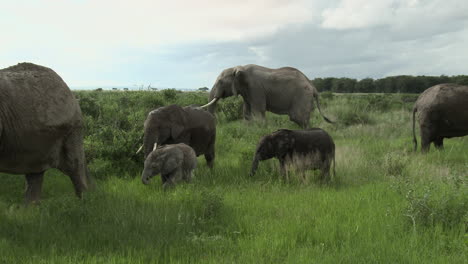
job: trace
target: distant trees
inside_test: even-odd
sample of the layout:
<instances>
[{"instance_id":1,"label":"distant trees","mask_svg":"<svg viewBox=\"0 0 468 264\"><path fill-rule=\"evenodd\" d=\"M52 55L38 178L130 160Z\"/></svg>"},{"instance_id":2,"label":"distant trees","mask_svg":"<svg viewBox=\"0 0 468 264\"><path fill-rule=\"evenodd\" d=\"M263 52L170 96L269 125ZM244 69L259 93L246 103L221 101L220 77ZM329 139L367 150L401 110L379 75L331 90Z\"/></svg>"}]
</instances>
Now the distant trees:
<instances>
[{"instance_id":1,"label":"distant trees","mask_svg":"<svg viewBox=\"0 0 468 264\"><path fill-rule=\"evenodd\" d=\"M205 87L198 88L198 91L204 91L205 92L209 90L210 89L206 87Z\"/></svg>"},{"instance_id":2,"label":"distant trees","mask_svg":"<svg viewBox=\"0 0 468 264\"><path fill-rule=\"evenodd\" d=\"M405 93L420 93L426 89L437 84L444 83L455 83L464 85L468 85L468 75L448 76L444 75L438 76L417 76L401 75L399 76L394 76L377 79L367 78L359 80L348 78L316 78L310 81L317 87L318 91L329 91L337 93L398 93L396 92Z\"/></svg>"}]
</instances>

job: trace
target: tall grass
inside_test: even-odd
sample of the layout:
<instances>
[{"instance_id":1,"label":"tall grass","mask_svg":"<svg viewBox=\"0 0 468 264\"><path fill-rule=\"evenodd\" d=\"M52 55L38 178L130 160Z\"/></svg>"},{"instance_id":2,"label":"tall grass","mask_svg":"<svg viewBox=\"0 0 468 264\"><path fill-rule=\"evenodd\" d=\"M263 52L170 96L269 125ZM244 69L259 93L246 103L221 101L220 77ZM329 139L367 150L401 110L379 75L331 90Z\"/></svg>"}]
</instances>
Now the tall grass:
<instances>
[{"instance_id":1,"label":"tall grass","mask_svg":"<svg viewBox=\"0 0 468 264\"><path fill-rule=\"evenodd\" d=\"M427 155L412 152L410 117L411 102L406 102L401 95L383 96L378 99L364 96L354 97L350 95L332 96L323 99L323 110L337 125L326 124L315 111L311 119L312 126L324 128L331 134L337 146L336 161L337 176L328 186L312 181L305 183L298 181L284 182L280 177L277 160L261 161L257 174L251 178L248 174L258 138L279 128L299 129L287 116L268 114L266 122L249 122L241 120L240 97L219 106L215 169L210 170L201 156L192 184L181 184L169 191L164 191L157 176L149 186L141 184L142 157L133 155L141 142L140 137L147 112L159 106L174 103L186 105L207 103L207 93L165 92L81 92L77 93L85 116L86 130L85 146L90 169L97 182L94 190L87 192L82 200L75 199L69 179L56 170L47 171L44 183L42 204L36 207L24 207L22 197L24 178L16 175L0 175L0 263L312 263L463 263L467 260L466 236L468 192L466 182L468 140L464 138L446 140L444 151L431 150ZM346 111L351 111L369 117L356 119Z\"/></svg>"}]
</instances>

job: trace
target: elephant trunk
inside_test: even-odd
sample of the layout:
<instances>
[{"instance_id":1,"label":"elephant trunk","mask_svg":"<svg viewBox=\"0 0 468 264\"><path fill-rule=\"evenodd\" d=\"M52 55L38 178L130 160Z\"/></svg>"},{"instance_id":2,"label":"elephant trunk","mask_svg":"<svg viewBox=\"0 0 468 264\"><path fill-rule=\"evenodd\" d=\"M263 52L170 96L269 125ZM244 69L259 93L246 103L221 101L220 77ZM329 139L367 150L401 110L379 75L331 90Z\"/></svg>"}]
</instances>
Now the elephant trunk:
<instances>
[{"instance_id":1,"label":"elephant trunk","mask_svg":"<svg viewBox=\"0 0 468 264\"><path fill-rule=\"evenodd\" d=\"M147 169L145 169L142 174L142 183L146 185L149 184L150 179L151 177L151 173L149 173Z\"/></svg>"},{"instance_id":2,"label":"elephant trunk","mask_svg":"<svg viewBox=\"0 0 468 264\"><path fill-rule=\"evenodd\" d=\"M417 141L415 131L415 115L417 111L417 108L415 107L414 106L412 119L412 125L413 139L414 147L414 151L417 151Z\"/></svg>"},{"instance_id":3,"label":"elephant trunk","mask_svg":"<svg viewBox=\"0 0 468 264\"><path fill-rule=\"evenodd\" d=\"M217 101L218 101L220 97L218 96L216 96L216 89L213 88L210 93L209 99L210 103L206 106L208 107L207 110L212 114L214 114L216 110Z\"/></svg>"},{"instance_id":4,"label":"elephant trunk","mask_svg":"<svg viewBox=\"0 0 468 264\"><path fill-rule=\"evenodd\" d=\"M319 112L325 121L329 123L335 123L333 122L324 115L321 110L318 97L318 93L317 92L314 96L315 102L316 100L317 107L319 111Z\"/></svg>"},{"instance_id":5,"label":"elephant trunk","mask_svg":"<svg viewBox=\"0 0 468 264\"><path fill-rule=\"evenodd\" d=\"M250 176L254 176L258 167L259 161L259 156L260 155L256 154L253 160L250 173Z\"/></svg>"},{"instance_id":6,"label":"elephant trunk","mask_svg":"<svg viewBox=\"0 0 468 264\"><path fill-rule=\"evenodd\" d=\"M145 159L152 151L155 143L157 143L157 141L158 135L155 133L149 133L149 131L145 131L145 133L143 142L144 155Z\"/></svg>"}]
</instances>

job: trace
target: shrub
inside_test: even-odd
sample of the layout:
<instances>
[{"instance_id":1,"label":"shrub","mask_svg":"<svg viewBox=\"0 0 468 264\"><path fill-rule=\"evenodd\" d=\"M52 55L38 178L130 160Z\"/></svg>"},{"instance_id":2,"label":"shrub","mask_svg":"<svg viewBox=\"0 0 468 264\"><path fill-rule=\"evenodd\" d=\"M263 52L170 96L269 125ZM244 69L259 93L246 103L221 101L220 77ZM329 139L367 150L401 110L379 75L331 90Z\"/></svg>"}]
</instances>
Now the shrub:
<instances>
[{"instance_id":1,"label":"shrub","mask_svg":"<svg viewBox=\"0 0 468 264\"><path fill-rule=\"evenodd\" d=\"M407 156L402 153L396 152L389 152L391 153L387 153L384 157L384 166L386 174L392 176L401 176L404 172L404 170L409 160Z\"/></svg>"},{"instance_id":2,"label":"shrub","mask_svg":"<svg viewBox=\"0 0 468 264\"><path fill-rule=\"evenodd\" d=\"M226 121L233 121L238 120L243 118L243 102L242 98L232 97L230 97L223 100L219 103L218 104L218 112L222 113Z\"/></svg>"},{"instance_id":3,"label":"shrub","mask_svg":"<svg viewBox=\"0 0 468 264\"><path fill-rule=\"evenodd\" d=\"M466 186L457 184L456 181L446 182L444 186L440 184L435 185L430 182L418 188L418 184L406 183L406 194L405 196L407 204L404 214L409 220L415 231L418 226L423 227L434 227L439 225L447 229L454 228L455 226L464 224L468 217L468 192Z\"/></svg>"},{"instance_id":4,"label":"shrub","mask_svg":"<svg viewBox=\"0 0 468 264\"><path fill-rule=\"evenodd\" d=\"M177 95L177 93L178 93L176 89L165 89L161 91L163 92L162 93L165 99L169 101L174 101L176 99Z\"/></svg>"}]
</instances>

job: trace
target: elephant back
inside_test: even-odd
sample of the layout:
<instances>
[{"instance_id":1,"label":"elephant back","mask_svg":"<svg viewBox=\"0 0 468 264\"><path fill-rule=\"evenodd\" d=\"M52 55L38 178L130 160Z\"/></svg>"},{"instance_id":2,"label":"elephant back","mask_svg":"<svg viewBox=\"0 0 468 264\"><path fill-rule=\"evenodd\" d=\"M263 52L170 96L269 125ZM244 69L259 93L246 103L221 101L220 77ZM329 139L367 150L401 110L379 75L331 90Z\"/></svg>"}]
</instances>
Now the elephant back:
<instances>
[{"instance_id":1,"label":"elephant back","mask_svg":"<svg viewBox=\"0 0 468 264\"><path fill-rule=\"evenodd\" d=\"M51 128L65 126L72 124L81 124L81 111L77 101L69 88L59 75L49 68L29 63L22 63L0 70L0 103L2 110L15 117L15 122L20 123L26 126Z\"/></svg>"}]
</instances>

